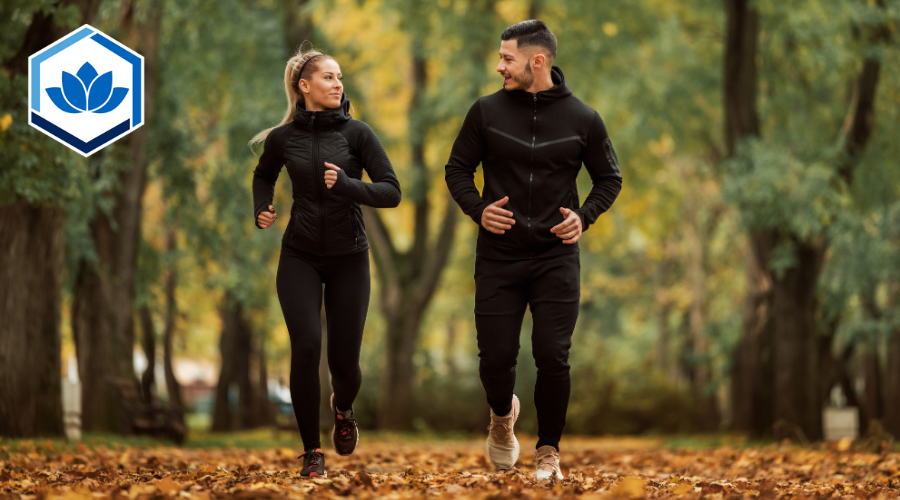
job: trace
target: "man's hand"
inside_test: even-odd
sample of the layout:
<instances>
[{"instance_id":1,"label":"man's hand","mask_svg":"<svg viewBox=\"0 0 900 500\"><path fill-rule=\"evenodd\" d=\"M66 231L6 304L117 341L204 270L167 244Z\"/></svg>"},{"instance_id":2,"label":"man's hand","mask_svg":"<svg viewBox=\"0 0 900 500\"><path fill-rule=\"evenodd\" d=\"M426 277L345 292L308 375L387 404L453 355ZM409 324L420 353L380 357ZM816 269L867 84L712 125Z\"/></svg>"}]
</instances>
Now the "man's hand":
<instances>
[{"instance_id":1,"label":"man's hand","mask_svg":"<svg viewBox=\"0 0 900 500\"><path fill-rule=\"evenodd\" d=\"M485 207L482 214L481 221L481 225L489 231L495 234L504 234L506 230L510 229L515 223L512 212L501 208L509 201L509 197L507 196Z\"/></svg>"},{"instance_id":2,"label":"man's hand","mask_svg":"<svg viewBox=\"0 0 900 500\"><path fill-rule=\"evenodd\" d=\"M563 239L563 244L573 244L578 241L582 233L582 223L580 217L574 211L561 207L560 206L560 211L566 219L563 222L551 228L551 232Z\"/></svg>"},{"instance_id":3,"label":"man's hand","mask_svg":"<svg viewBox=\"0 0 900 500\"><path fill-rule=\"evenodd\" d=\"M327 162L323 164L330 170L326 170L324 175L325 183L328 189L330 190L337 180L338 174L337 172L341 170L338 166Z\"/></svg>"},{"instance_id":4,"label":"man's hand","mask_svg":"<svg viewBox=\"0 0 900 500\"><path fill-rule=\"evenodd\" d=\"M261 211L258 216L258 225L263 229L267 228L273 224L277 217L275 211L275 207L269 204L268 211Z\"/></svg>"}]
</instances>

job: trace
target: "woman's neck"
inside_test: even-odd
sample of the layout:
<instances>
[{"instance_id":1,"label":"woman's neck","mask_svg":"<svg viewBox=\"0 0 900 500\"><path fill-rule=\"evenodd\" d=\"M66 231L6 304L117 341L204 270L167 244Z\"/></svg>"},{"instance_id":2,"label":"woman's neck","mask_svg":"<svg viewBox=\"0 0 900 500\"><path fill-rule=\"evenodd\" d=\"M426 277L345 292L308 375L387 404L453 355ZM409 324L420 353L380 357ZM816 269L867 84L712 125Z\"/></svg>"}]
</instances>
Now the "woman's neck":
<instances>
[{"instance_id":1,"label":"woman's neck","mask_svg":"<svg viewBox=\"0 0 900 500\"><path fill-rule=\"evenodd\" d=\"M318 103L308 101L304 104L306 104L306 108L308 111L315 112L324 111L330 109Z\"/></svg>"}]
</instances>

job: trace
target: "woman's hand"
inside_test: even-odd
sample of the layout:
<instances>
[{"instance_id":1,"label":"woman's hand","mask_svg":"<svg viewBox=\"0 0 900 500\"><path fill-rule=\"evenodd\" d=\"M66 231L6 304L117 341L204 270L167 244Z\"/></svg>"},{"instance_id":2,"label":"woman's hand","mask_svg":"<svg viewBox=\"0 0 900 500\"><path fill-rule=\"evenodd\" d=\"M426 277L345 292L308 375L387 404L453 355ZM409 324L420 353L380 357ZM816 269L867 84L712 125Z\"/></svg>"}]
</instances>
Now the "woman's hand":
<instances>
[{"instance_id":1,"label":"woman's hand","mask_svg":"<svg viewBox=\"0 0 900 500\"><path fill-rule=\"evenodd\" d=\"M261 211L258 216L258 226L264 229L267 228L273 224L277 217L277 215L275 212L275 207L269 204L268 211Z\"/></svg>"},{"instance_id":2,"label":"woman's hand","mask_svg":"<svg viewBox=\"0 0 900 500\"><path fill-rule=\"evenodd\" d=\"M327 188L330 190L337 180L338 174L337 172L341 170L338 166L327 162L323 164L330 170L326 170L324 177Z\"/></svg>"}]
</instances>

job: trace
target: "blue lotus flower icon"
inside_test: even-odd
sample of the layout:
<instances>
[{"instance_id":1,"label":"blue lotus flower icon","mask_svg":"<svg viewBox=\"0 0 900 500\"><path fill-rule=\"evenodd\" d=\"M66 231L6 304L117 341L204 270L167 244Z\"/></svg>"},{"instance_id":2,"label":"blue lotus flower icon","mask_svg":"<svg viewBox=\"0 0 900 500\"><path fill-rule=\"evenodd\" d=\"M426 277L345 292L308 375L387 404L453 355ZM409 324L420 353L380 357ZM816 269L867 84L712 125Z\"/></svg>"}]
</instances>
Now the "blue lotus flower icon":
<instances>
[{"instance_id":1,"label":"blue lotus flower icon","mask_svg":"<svg viewBox=\"0 0 900 500\"><path fill-rule=\"evenodd\" d=\"M129 88L119 87L113 88L112 75L111 71L99 76L96 70L90 63L86 62L75 75L62 71L62 88L56 87L46 88L47 94L58 108L67 113L80 113L84 112L103 113L111 112L119 106L129 92Z\"/></svg>"}]
</instances>

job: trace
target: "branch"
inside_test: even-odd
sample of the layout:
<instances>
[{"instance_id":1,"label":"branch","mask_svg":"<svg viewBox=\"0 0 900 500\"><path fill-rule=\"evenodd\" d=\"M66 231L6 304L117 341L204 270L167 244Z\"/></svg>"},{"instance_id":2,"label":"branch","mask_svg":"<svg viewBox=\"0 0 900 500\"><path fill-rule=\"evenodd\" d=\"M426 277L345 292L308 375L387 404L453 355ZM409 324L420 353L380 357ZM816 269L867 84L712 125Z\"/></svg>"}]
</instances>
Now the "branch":
<instances>
[{"instance_id":1,"label":"branch","mask_svg":"<svg viewBox=\"0 0 900 500\"><path fill-rule=\"evenodd\" d=\"M423 266L419 288L416 298L422 304L426 303L431 299L442 271L446 266L454 238L458 209L453 199L448 195L440 233L433 249L429 254Z\"/></svg>"},{"instance_id":2,"label":"branch","mask_svg":"<svg viewBox=\"0 0 900 500\"><path fill-rule=\"evenodd\" d=\"M368 206L362 205L364 216L369 221L367 234L373 243L371 246L376 265L376 270L383 283L390 283L399 280L400 276L398 267L399 255L379 214L376 210Z\"/></svg>"},{"instance_id":3,"label":"branch","mask_svg":"<svg viewBox=\"0 0 900 500\"><path fill-rule=\"evenodd\" d=\"M845 147L846 157L839 168L839 173L847 184L851 184L854 168L858 163L874 128L875 114L875 98L880 74L881 62L877 56L869 56L864 59L863 67L857 79L854 91L856 99L856 108L852 122L846 135ZM869 38L873 44L884 44L890 39L890 28L883 23L870 31ZM878 1L878 6L881 10L885 10L884 2Z\"/></svg>"}]
</instances>

